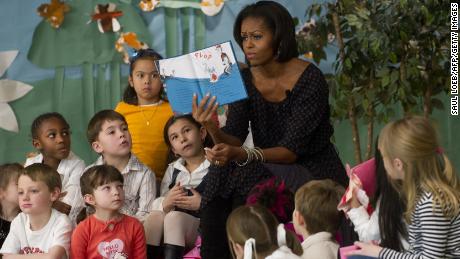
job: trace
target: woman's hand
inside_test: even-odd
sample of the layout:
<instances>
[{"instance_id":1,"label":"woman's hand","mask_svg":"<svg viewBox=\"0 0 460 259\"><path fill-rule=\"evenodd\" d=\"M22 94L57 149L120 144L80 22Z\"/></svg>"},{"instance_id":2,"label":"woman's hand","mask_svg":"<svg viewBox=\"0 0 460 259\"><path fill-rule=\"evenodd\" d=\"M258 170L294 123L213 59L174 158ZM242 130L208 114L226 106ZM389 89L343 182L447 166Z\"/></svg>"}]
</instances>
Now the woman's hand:
<instances>
[{"instance_id":1,"label":"woman's hand","mask_svg":"<svg viewBox=\"0 0 460 259\"><path fill-rule=\"evenodd\" d=\"M176 204L177 207L188 210L197 211L200 207L201 200L201 196L197 191L192 188L189 190L191 191L193 195L191 196L183 196L177 199Z\"/></svg>"},{"instance_id":2,"label":"woman's hand","mask_svg":"<svg viewBox=\"0 0 460 259\"><path fill-rule=\"evenodd\" d=\"M360 255L378 258L380 252L382 249L382 247L373 244L360 242L356 242L353 244L359 248L359 250L355 250L350 252L345 255L347 256L356 255Z\"/></svg>"},{"instance_id":3,"label":"woman's hand","mask_svg":"<svg viewBox=\"0 0 460 259\"><path fill-rule=\"evenodd\" d=\"M216 126L214 121L212 120L212 116L216 111L218 107L218 103L216 102L216 98L215 96L211 98L209 94L204 97L200 102L201 103L197 104L197 99L198 99L196 94L193 95L192 108L192 114L194 119L205 127L207 128L210 126Z\"/></svg>"},{"instance_id":4,"label":"woman's hand","mask_svg":"<svg viewBox=\"0 0 460 259\"><path fill-rule=\"evenodd\" d=\"M173 208L178 205L176 203L179 198L183 196L186 196L186 194L183 189L180 185L180 182L177 182L173 188L169 190L169 191L165 197L162 204L163 206L163 210L166 214L167 213L173 209Z\"/></svg>"},{"instance_id":5,"label":"woman's hand","mask_svg":"<svg viewBox=\"0 0 460 259\"><path fill-rule=\"evenodd\" d=\"M206 148L205 147L206 158L212 163L219 166L224 165L233 160L242 160L246 159L247 154L246 153L241 147L238 147L230 145L224 143L221 143L214 145L212 149Z\"/></svg>"}]
</instances>

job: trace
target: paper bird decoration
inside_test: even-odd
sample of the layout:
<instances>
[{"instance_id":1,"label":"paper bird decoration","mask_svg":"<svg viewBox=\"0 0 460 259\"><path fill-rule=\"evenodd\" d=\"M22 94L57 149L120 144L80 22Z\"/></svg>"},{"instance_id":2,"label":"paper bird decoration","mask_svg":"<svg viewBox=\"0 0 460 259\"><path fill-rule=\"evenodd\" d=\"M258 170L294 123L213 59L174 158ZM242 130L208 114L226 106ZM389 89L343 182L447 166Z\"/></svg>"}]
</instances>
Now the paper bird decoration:
<instances>
[{"instance_id":1,"label":"paper bird decoration","mask_svg":"<svg viewBox=\"0 0 460 259\"><path fill-rule=\"evenodd\" d=\"M51 0L51 3L47 4L43 4L38 7L37 10L40 16L41 16L45 19L50 23L52 27L56 28L60 27L64 20L65 13L69 11L70 7L66 4L63 2L58 1L60 0Z\"/></svg>"},{"instance_id":2,"label":"paper bird decoration","mask_svg":"<svg viewBox=\"0 0 460 259\"><path fill-rule=\"evenodd\" d=\"M158 0L142 0L139 2L139 6L142 11L147 11L145 12L152 11L159 5L160 1Z\"/></svg>"},{"instance_id":3,"label":"paper bird decoration","mask_svg":"<svg viewBox=\"0 0 460 259\"><path fill-rule=\"evenodd\" d=\"M123 15L122 11L117 11L116 9L116 5L112 3L107 3L109 4L99 4L95 6L95 12L92 16L92 21L97 21L99 30L101 33L110 32L117 32L119 31L121 27L119 21L118 23L117 17L119 17Z\"/></svg>"},{"instance_id":4,"label":"paper bird decoration","mask_svg":"<svg viewBox=\"0 0 460 259\"><path fill-rule=\"evenodd\" d=\"M138 40L137 35L136 33L132 32L127 32L125 33L121 33L119 38L118 39L115 44L115 47L117 51L123 54L123 61L128 64L129 62L129 48L137 50L142 49L147 49L148 45L145 43Z\"/></svg>"},{"instance_id":5,"label":"paper bird decoration","mask_svg":"<svg viewBox=\"0 0 460 259\"><path fill-rule=\"evenodd\" d=\"M202 0L200 6L201 4L201 9L205 15L209 16L213 16L219 13L223 7L224 5L224 0Z\"/></svg>"},{"instance_id":6,"label":"paper bird decoration","mask_svg":"<svg viewBox=\"0 0 460 259\"><path fill-rule=\"evenodd\" d=\"M32 86L26 84L18 81L7 79L0 79L0 128L17 133L19 130L18 124L14 113L8 102L16 100L22 97L26 94L31 90L32 90ZM0 52L0 77L4 74L7 69L11 64L15 58L18 52L17 49L13 51L6 51Z\"/></svg>"}]
</instances>

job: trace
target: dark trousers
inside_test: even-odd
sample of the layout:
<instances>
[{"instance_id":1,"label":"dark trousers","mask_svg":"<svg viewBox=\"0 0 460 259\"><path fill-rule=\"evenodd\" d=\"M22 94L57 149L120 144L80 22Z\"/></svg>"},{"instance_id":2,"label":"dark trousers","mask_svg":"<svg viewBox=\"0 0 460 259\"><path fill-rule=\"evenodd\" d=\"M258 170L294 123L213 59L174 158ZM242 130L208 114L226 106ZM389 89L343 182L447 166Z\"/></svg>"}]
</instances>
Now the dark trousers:
<instances>
[{"instance_id":1,"label":"dark trousers","mask_svg":"<svg viewBox=\"0 0 460 259\"><path fill-rule=\"evenodd\" d=\"M202 209L200 224L202 240L201 251L200 251L202 259L229 259L231 258L226 231L226 222L229 215L233 209L245 204L245 197L238 196L236 197L225 199L219 196L208 203L207 206Z\"/></svg>"}]
</instances>

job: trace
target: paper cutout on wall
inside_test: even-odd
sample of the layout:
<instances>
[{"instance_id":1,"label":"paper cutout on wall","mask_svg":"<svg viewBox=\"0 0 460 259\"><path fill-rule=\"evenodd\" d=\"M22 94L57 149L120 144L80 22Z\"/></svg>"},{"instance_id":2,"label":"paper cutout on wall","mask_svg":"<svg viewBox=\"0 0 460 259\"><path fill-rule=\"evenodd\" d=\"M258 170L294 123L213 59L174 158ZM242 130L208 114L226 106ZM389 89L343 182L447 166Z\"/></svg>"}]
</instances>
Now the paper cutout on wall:
<instances>
[{"instance_id":1,"label":"paper cutout on wall","mask_svg":"<svg viewBox=\"0 0 460 259\"><path fill-rule=\"evenodd\" d=\"M139 6L141 10L147 12L152 11L159 5L160 1L154 0L142 0L139 2Z\"/></svg>"},{"instance_id":2,"label":"paper cutout on wall","mask_svg":"<svg viewBox=\"0 0 460 259\"><path fill-rule=\"evenodd\" d=\"M32 90L32 86L26 84L18 81L7 79L0 79L0 128L17 133L19 130L18 124L14 113L8 102L13 101L22 97L26 94L31 90ZM18 52L17 49L13 51L8 51L0 52L0 77L4 74L6 70L11 64L15 58Z\"/></svg>"},{"instance_id":3,"label":"paper cutout on wall","mask_svg":"<svg viewBox=\"0 0 460 259\"><path fill-rule=\"evenodd\" d=\"M224 0L202 0L201 3L201 9L205 15L209 16L213 16L219 13L222 9L224 5Z\"/></svg>"},{"instance_id":4,"label":"paper cutout on wall","mask_svg":"<svg viewBox=\"0 0 460 259\"><path fill-rule=\"evenodd\" d=\"M28 55L28 58L32 63L41 68L56 68L68 66L76 66L89 63L92 64L104 64L114 62L122 62L122 57L115 48L115 43L119 36L117 33L101 33L96 25L89 26L85 23L90 19L97 1L87 0L74 0L67 2L72 11L65 18L65 23L61 30L57 30L53 28L45 21L41 21L36 27ZM108 0L107 2L116 2L116 10L120 11L124 14L117 19L122 26L123 32L135 32L139 40L146 43L151 47L152 36L148 29L147 24L140 14L139 8L133 4L126 4L116 0Z\"/></svg>"},{"instance_id":5,"label":"paper cutout on wall","mask_svg":"<svg viewBox=\"0 0 460 259\"><path fill-rule=\"evenodd\" d=\"M56 29L60 27L64 20L65 12L69 12L70 8L67 4L58 0L51 0L51 4L44 4L40 5L37 9L38 14L48 21L51 25L52 27L56 28Z\"/></svg>"},{"instance_id":6,"label":"paper cutout on wall","mask_svg":"<svg viewBox=\"0 0 460 259\"><path fill-rule=\"evenodd\" d=\"M129 62L129 48L137 50L142 49L147 49L148 45L147 44L143 42L138 40L137 35L136 33L132 32L129 32L125 33L121 33L119 38L118 39L115 44L115 47L117 51L123 54L123 61L128 64Z\"/></svg>"},{"instance_id":7,"label":"paper cutout on wall","mask_svg":"<svg viewBox=\"0 0 460 259\"><path fill-rule=\"evenodd\" d=\"M116 10L116 5L113 3L110 3L106 4L97 4L95 7L95 12L92 16L92 20L97 22L99 31L102 33L107 32L117 32L119 31L121 27L119 21L118 23L117 17L119 17L123 15L124 14L120 11Z\"/></svg>"}]
</instances>

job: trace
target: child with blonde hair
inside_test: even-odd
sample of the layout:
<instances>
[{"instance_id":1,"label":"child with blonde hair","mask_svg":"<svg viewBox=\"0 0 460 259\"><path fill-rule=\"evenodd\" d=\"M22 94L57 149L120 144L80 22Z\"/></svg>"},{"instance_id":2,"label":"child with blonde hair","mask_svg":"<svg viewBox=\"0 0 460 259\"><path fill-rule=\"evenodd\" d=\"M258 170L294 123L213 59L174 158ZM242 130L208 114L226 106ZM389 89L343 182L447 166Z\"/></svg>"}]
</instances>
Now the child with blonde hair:
<instances>
[{"instance_id":1,"label":"child with blonde hair","mask_svg":"<svg viewBox=\"0 0 460 259\"><path fill-rule=\"evenodd\" d=\"M268 209L258 204L249 206L242 206L234 210L227 219L226 228L229 245L233 258L240 259L259 259L263 258L272 259L300 259L299 255L303 252L299 242L292 232L286 231L283 225L278 222L276 218Z\"/></svg>"},{"instance_id":2,"label":"child with blonde hair","mask_svg":"<svg viewBox=\"0 0 460 259\"><path fill-rule=\"evenodd\" d=\"M2 246L10 230L10 225L12 220L18 215L20 211L18 201L17 181L19 176L22 172L24 170L23 166L17 163L13 163L11 164L5 164L0 166L0 247Z\"/></svg>"},{"instance_id":3,"label":"child with blonde hair","mask_svg":"<svg viewBox=\"0 0 460 259\"><path fill-rule=\"evenodd\" d=\"M95 213L91 215L83 221L79 223L72 236L71 249L72 258L84 258L88 259L105 258L146 258L145 236L142 224L135 218L122 214L119 210L123 206L124 194L123 186L124 180L123 176L115 167L107 165L100 165L92 167L85 171L81 178L81 192L86 203L95 209Z\"/></svg>"},{"instance_id":4,"label":"child with blonde hair","mask_svg":"<svg viewBox=\"0 0 460 259\"><path fill-rule=\"evenodd\" d=\"M349 254L383 258L405 258L409 259L422 258L460 258L460 182L446 154L441 150L435 129L427 118L412 116L390 123L383 128L379 138L378 146L381 152L386 170L390 178L394 180L402 180L401 190L406 201L406 208L404 214L405 219L408 224L408 234L410 247L407 252L398 252L394 250L360 242L355 243L360 249Z\"/></svg>"},{"instance_id":5,"label":"child with blonde hair","mask_svg":"<svg viewBox=\"0 0 460 259\"><path fill-rule=\"evenodd\" d=\"M338 230L341 222L341 212L337 210L337 206L344 192L344 188L337 183L329 179L324 180L314 180L307 183L297 190L295 197L295 208L293 216L294 227L297 233L300 233L304 239L302 243L303 253L302 259L314 259L318 258L325 259L336 259L338 253L339 245L335 240L334 236Z\"/></svg>"},{"instance_id":6,"label":"child with blonde hair","mask_svg":"<svg viewBox=\"0 0 460 259\"><path fill-rule=\"evenodd\" d=\"M0 251L4 258L32 258L27 254L36 254L33 258L53 258L55 259L68 258L72 226L68 216L52 208L54 202L59 198L61 190L61 182L59 174L52 168L44 164L34 164L27 167L20 173L18 181L18 198L19 206L22 211L11 223L11 229Z\"/></svg>"},{"instance_id":7,"label":"child with blonde hair","mask_svg":"<svg viewBox=\"0 0 460 259\"><path fill-rule=\"evenodd\" d=\"M126 88L123 97L123 101L118 103L115 110L125 117L132 136L132 151L139 159L143 163L149 167L156 175L157 179L161 180L164 174L167 163L167 159L168 149L163 140L163 129L166 122L173 114L172 110L168 102L163 98L164 94L164 88L159 76L155 63L156 60L162 59L161 55L151 49L139 49L130 59L130 74L128 80L129 84Z\"/></svg>"}]
</instances>

